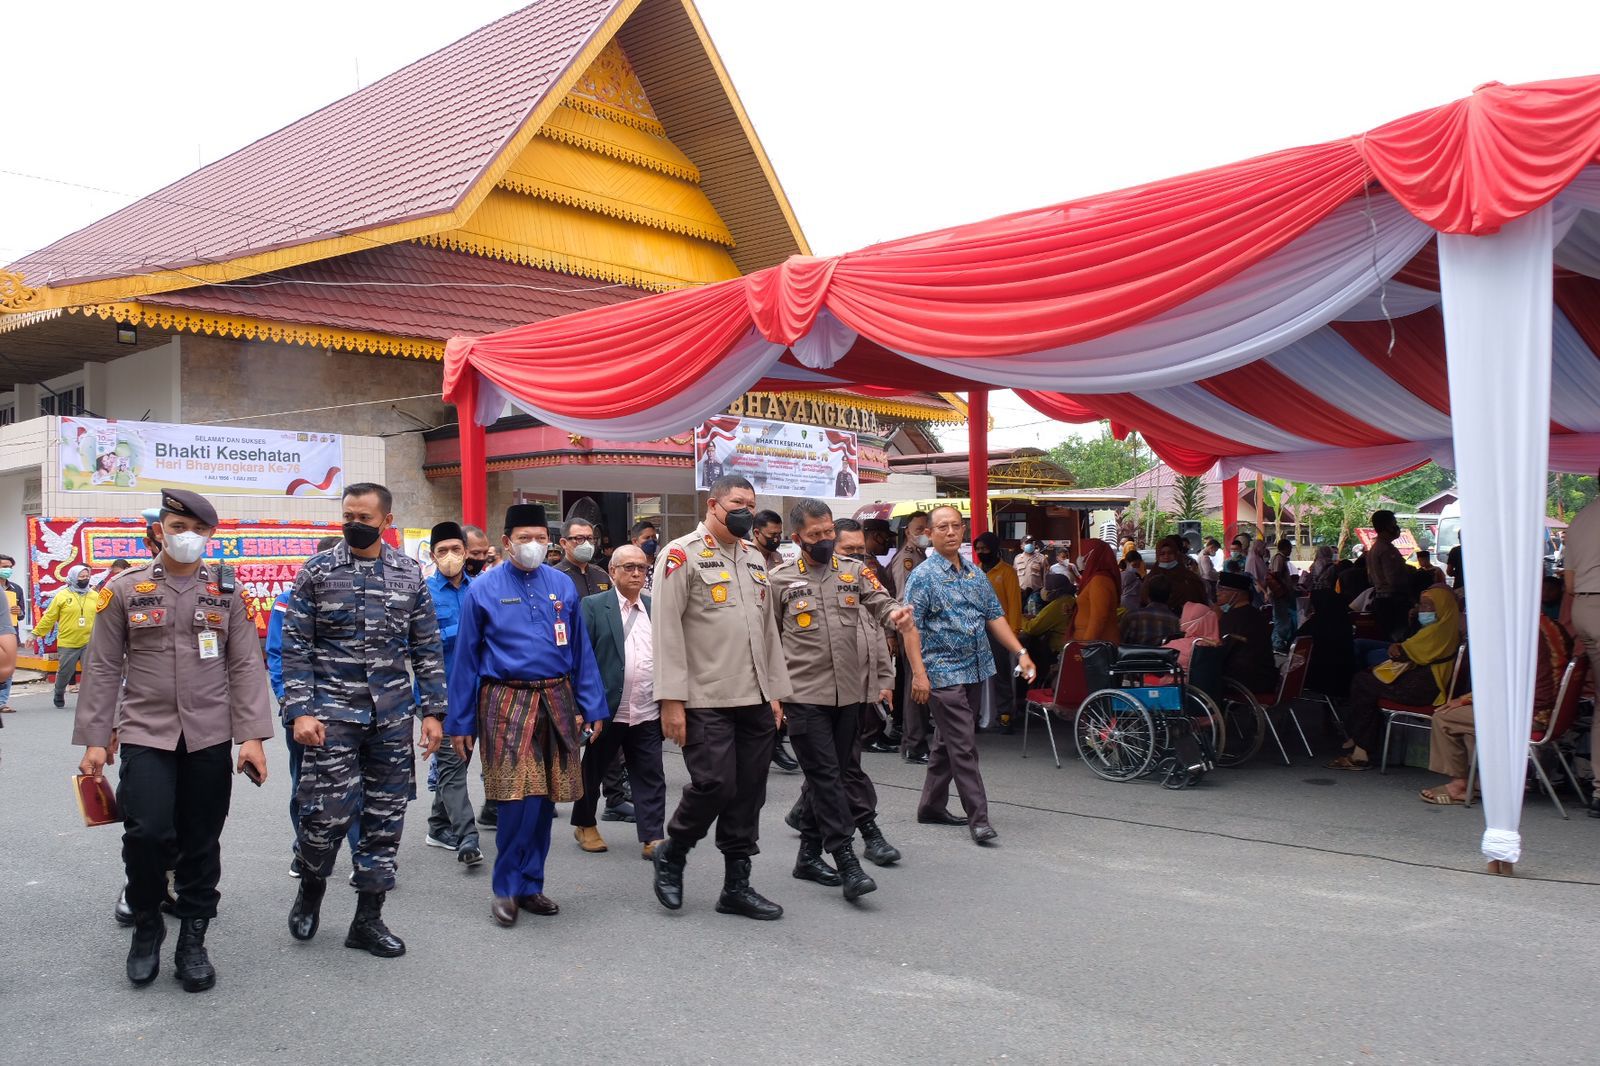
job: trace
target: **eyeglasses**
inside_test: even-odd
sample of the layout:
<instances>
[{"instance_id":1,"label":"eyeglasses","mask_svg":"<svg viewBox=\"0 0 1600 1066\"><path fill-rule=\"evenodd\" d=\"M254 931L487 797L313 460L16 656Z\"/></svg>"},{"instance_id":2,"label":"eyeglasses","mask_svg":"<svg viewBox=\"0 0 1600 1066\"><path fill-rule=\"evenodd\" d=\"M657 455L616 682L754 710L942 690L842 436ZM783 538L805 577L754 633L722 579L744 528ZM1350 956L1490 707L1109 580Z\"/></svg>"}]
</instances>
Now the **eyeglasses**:
<instances>
[{"instance_id":1,"label":"eyeglasses","mask_svg":"<svg viewBox=\"0 0 1600 1066\"><path fill-rule=\"evenodd\" d=\"M636 574L640 574L647 573L650 568L645 564L618 564L612 568L623 573Z\"/></svg>"},{"instance_id":2,"label":"eyeglasses","mask_svg":"<svg viewBox=\"0 0 1600 1066\"><path fill-rule=\"evenodd\" d=\"M578 544L587 543L593 543L595 539L593 535L572 535L562 539Z\"/></svg>"}]
</instances>

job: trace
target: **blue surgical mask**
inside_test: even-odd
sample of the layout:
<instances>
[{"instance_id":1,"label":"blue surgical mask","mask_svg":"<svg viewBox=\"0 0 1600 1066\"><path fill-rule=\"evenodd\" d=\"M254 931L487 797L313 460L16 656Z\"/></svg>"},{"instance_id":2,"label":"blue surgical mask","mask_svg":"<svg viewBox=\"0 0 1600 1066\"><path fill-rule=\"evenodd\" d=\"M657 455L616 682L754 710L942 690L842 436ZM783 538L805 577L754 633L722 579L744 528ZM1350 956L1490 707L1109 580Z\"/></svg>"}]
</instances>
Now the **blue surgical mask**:
<instances>
[{"instance_id":1,"label":"blue surgical mask","mask_svg":"<svg viewBox=\"0 0 1600 1066\"><path fill-rule=\"evenodd\" d=\"M1429 611L1430 612L1419 612L1418 617L1419 624L1425 627L1434 624L1438 619L1437 613Z\"/></svg>"},{"instance_id":2,"label":"blue surgical mask","mask_svg":"<svg viewBox=\"0 0 1600 1066\"><path fill-rule=\"evenodd\" d=\"M1219 605L1218 609L1225 614L1231 610L1233 606L1231 603L1224 603Z\"/></svg>"},{"instance_id":3,"label":"blue surgical mask","mask_svg":"<svg viewBox=\"0 0 1600 1066\"><path fill-rule=\"evenodd\" d=\"M640 548L648 556L654 555L657 551L658 541L654 538L647 538L640 542Z\"/></svg>"},{"instance_id":4,"label":"blue surgical mask","mask_svg":"<svg viewBox=\"0 0 1600 1066\"><path fill-rule=\"evenodd\" d=\"M1034 554L1036 551L1036 546L1030 543L1025 545L1023 550L1027 554Z\"/></svg>"},{"instance_id":5,"label":"blue surgical mask","mask_svg":"<svg viewBox=\"0 0 1600 1066\"><path fill-rule=\"evenodd\" d=\"M1158 566L1162 569L1170 570L1176 568L1179 563L1175 560L1171 561L1159 562Z\"/></svg>"}]
</instances>

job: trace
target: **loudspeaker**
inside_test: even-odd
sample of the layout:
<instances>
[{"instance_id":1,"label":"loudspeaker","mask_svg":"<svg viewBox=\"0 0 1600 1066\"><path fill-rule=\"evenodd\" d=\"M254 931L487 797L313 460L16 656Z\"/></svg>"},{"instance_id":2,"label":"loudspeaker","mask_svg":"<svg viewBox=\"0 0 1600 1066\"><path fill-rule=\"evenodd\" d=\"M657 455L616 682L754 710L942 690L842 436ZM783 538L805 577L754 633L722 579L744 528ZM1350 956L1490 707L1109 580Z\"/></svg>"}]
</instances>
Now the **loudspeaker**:
<instances>
[{"instance_id":1,"label":"loudspeaker","mask_svg":"<svg viewBox=\"0 0 1600 1066\"><path fill-rule=\"evenodd\" d=\"M1176 523L1178 535L1183 537L1191 553L1199 553L1203 545L1203 539L1201 529L1201 522L1190 520L1181 520Z\"/></svg>"}]
</instances>

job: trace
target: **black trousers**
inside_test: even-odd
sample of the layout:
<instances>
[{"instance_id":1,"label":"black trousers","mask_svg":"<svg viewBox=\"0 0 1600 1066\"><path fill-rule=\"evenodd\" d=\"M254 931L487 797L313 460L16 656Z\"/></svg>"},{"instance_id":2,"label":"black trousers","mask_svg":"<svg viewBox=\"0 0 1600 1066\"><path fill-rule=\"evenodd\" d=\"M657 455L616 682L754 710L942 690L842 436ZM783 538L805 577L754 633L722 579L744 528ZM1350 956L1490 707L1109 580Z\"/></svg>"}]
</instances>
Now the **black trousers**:
<instances>
[{"instance_id":1,"label":"black trousers","mask_svg":"<svg viewBox=\"0 0 1600 1066\"><path fill-rule=\"evenodd\" d=\"M758 854L760 812L765 802L768 773L778 737L769 704L725 708L688 708L686 712L686 742L682 755L691 778L667 827L667 836L683 848L691 848L708 834L715 822L717 847L728 858L748 858Z\"/></svg>"},{"instance_id":2,"label":"black trousers","mask_svg":"<svg viewBox=\"0 0 1600 1066\"><path fill-rule=\"evenodd\" d=\"M791 741L805 776L801 799L801 836L807 842L819 842L825 850L832 852L852 841L858 821L851 786L851 768L863 779L859 765L861 703L836 707L797 703L784 705Z\"/></svg>"},{"instance_id":3,"label":"black trousers","mask_svg":"<svg viewBox=\"0 0 1600 1066\"><path fill-rule=\"evenodd\" d=\"M226 742L190 752L181 736L175 751L124 743L116 797L124 819L123 856L127 878L127 900L133 911L154 911L165 898L168 868L175 870L176 912L180 918L215 918L220 897L217 887L221 876L220 837L229 809L232 783L231 744Z\"/></svg>"},{"instance_id":4,"label":"black trousers","mask_svg":"<svg viewBox=\"0 0 1600 1066\"><path fill-rule=\"evenodd\" d=\"M606 721L598 739L587 745L582 762L583 796L573 804L571 824L577 827L594 827L602 779L620 755L626 766L632 789L638 839L642 843L662 839L665 816L666 788L662 757L662 732L659 719L632 724Z\"/></svg>"}]
</instances>

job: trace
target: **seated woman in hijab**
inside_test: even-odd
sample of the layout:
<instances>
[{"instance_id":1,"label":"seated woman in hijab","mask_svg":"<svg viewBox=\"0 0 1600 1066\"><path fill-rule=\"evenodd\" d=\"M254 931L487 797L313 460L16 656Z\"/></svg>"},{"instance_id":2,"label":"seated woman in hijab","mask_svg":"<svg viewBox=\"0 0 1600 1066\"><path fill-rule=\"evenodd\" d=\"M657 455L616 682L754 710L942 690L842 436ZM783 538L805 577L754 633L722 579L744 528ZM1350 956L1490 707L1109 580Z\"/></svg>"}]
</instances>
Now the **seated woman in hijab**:
<instances>
[{"instance_id":1,"label":"seated woman in hijab","mask_svg":"<svg viewBox=\"0 0 1600 1066\"><path fill-rule=\"evenodd\" d=\"M1191 667L1193 650L1196 645L1220 646L1221 641L1219 613L1216 609L1203 603L1191 602L1184 605L1180 621L1183 636L1170 640L1165 646L1178 649L1178 663L1186 673Z\"/></svg>"},{"instance_id":2,"label":"seated woman in hijab","mask_svg":"<svg viewBox=\"0 0 1600 1066\"><path fill-rule=\"evenodd\" d=\"M1044 604L1037 614L1024 623L1021 636L1023 644L1042 672L1055 662L1063 645L1072 636L1076 604L1072 580L1053 570L1046 575L1044 587L1041 594Z\"/></svg>"},{"instance_id":3,"label":"seated woman in hijab","mask_svg":"<svg viewBox=\"0 0 1600 1066\"><path fill-rule=\"evenodd\" d=\"M1119 571L1116 558L1109 544L1097 539L1088 539L1086 543L1080 571L1076 609L1074 615L1072 640L1081 641L1106 641L1117 643L1121 637L1117 620Z\"/></svg>"},{"instance_id":4,"label":"seated woman in hijab","mask_svg":"<svg viewBox=\"0 0 1600 1066\"><path fill-rule=\"evenodd\" d=\"M1425 591L1417 618L1421 629L1406 641L1390 645L1388 660L1365 672L1357 674L1351 684L1347 727L1352 739L1346 753L1328 764L1329 769L1364 770L1370 768L1370 753L1382 746L1385 718L1378 705L1383 699L1405 704L1438 706L1444 704L1455 658L1461 642L1459 612L1451 590L1438 585Z\"/></svg>"},{"instance_id":5,"label":"seated woman in hijab","mask_svg":"<svg viewBox=\"0 0 1600 1066\"><path fill-rule=\"evenodd\" d=\"M1353 626L1348 609L1343 600L1330 586L1313 590L1310 597L1311 615L1297 630L1296 637L1310 637L1314 642L1306 680L1307 686L1318 693L1340 697L1347 695L1356 666Z\"/></svg>"}]
</instances>

